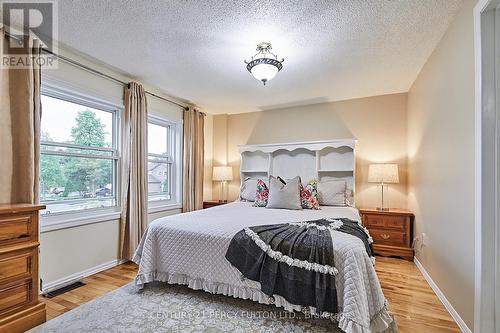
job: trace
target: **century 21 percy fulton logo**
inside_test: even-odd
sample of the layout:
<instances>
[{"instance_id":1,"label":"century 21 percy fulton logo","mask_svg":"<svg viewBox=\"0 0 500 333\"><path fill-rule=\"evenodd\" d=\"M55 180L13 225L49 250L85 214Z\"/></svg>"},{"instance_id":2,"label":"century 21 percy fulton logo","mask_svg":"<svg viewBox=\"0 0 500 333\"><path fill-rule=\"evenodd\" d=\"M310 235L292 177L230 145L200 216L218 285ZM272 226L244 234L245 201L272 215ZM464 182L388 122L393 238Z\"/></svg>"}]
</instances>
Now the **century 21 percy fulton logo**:
<instances>
[{"instance_id":1,"label":"century 21 percy fulton logo","mask_svg":"<svg viewBox=\"0 0 500 333\"><path fill-rule=\"evenodd\" d=\"M16 0L18 1L5 0L1 1L2 19L5 29L9 36L9 41L4 44L4 51L1 56L0 68L30 68L34 63L49 68L55 68L57 64L55 57L49 54L52 52L57 52L57 4L55 0L37 1ZM38 56L33 55L32 49L35 44L34 40L38 40L37 43L50 52L45 52Z\"/></svg>"}]
</instances>

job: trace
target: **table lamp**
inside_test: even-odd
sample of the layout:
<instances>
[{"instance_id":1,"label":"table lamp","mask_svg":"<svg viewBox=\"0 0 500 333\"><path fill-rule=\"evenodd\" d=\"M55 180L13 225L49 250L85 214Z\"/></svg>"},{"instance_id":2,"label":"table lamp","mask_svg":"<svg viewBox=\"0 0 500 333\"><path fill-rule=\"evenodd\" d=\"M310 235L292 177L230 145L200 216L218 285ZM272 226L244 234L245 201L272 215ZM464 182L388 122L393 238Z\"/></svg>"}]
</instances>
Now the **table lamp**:
<instances>
[{"instance_id":1,"label":"table lamp","mask_svg":"<svg viewBox=\"0 0 500 333\"><path fill-rule=\"evenodd\" d=\"M381 186L382 190L381 192L382 194L381 207L377 207L377 210L387 210L389 209L384 207L384 186L390 183L399 183L398 166L397 164L369 164L368 182L372 183L376 183Z\"/></svg>"},{"instance_id":2,"label":"table lamp","mask_svg":"<svg viewBox=\"0 0 500 333\"><path fill-rule=\"evenodd\" d=\"M213 180L215 181L219 181L221 185L220 197L219 202L227 202L227 200L224 200L224 184L225 184L233 179L232 167L228 166L215 166L217 167L213 167Z\"/></svg>"}]
</instances>

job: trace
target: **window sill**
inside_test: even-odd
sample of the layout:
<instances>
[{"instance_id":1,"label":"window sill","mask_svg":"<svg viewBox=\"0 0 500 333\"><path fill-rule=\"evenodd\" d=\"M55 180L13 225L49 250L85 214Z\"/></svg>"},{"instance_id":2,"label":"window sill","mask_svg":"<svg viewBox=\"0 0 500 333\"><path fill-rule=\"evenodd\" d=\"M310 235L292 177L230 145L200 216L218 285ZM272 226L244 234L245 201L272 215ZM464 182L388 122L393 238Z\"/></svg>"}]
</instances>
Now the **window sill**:
<instances>
[{"instance_id":1,"label":"window sill","mask_svg":"<svg viewBox=\"0 0 500 333\"><path fill-rule=\"evenodd\" d=\"M116 220L120 218L120 212L116 208L112 210L96 211L91 213L83 211L84 212L61 214L50 216L41 216L40 221L40 232L42 233L69 228L82 226L85 225L102 222Z\"/></svg>"},{"instance_id":2,"label":"window sill","mask_svg":"<svg viewBox=\"0 0 500 333\"><path fill-rule=\"evenodd\" d=\"M154 203L149 203L148 208L148 214L162 212L177 209L182 209L182 204L178 203L168 203L156 202L153 204Z\"/></svg>"},{"instance_id":3,"label":"window sill","mask_svg":"<svg viewBox=\"0 0 500 333\"><path fill-rule=\"evenodd\" d=\"M40 216L40 232L43 233L69 228L77 227L90 224L115 220L119 219L121 215L119 207L115 207L113 210L109 210L88 212L82 211L74 213L67 213L48 216ZM182 204L178 203L162 203L158 202L148 208L148 214L156 213L179 209L182 209Z\"/></svg>"}]
</instances>

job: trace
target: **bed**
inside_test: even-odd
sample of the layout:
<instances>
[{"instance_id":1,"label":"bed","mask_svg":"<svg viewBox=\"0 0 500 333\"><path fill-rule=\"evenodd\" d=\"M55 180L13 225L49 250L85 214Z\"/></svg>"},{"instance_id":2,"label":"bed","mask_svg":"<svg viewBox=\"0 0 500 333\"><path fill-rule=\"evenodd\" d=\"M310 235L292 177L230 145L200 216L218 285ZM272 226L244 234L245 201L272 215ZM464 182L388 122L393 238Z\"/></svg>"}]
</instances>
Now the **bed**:
<instances>
[{"instance_id":1,"label":"bed","mask_svg":"<svg viewBox=\"0 0 500 333\"><path fill-rule=\"evenodd\" d=\"M322 206L320 210L290 210L253 207L251 202L243 202L239 201L203 210L160 218L151 223L142 239L133 260L140 266L135 281L139 289L149 282L156 281L186 285L190 288L275 305L289 311L308 311L315 314L315 308L308 308L290 303L279 295L268 296L261 291L259 283L242 277L241 273L226 260L225 255L232 237L245 227L283 223L300 222L325 218L345 218L360 222L360 217L357 209L352 207ZM341 329L348 333L369 332L379 332L385 330L392 321L371 258L367 255L364 243L358 238L342 232L332 232L335 267L338 271L335 282L338 297L339 312L335 319ZM303 171L310 172L304 163L298 163ZM268 164L280 165L273 159L269 157ZM291 149L293 157L298 157L296 149ZM292 174L298 170L287 170ZM255 151L260 154L264 148ZM341 177L346 177L345 170ZM302 143L299 149L304 149Z\"/></svg>"}]
</instances>

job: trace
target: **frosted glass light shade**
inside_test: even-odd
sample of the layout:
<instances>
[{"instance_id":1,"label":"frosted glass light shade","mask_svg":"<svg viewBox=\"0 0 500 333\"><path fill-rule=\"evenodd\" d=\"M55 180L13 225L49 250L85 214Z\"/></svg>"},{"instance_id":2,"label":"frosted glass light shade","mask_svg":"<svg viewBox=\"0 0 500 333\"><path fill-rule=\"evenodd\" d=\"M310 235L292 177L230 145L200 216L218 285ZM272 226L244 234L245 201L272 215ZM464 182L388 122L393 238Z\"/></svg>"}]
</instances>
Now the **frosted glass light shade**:
<instances>
[{"instance_id":1,"label":"frosted glass light shade","mask_svg":"<svg viewBox=\"0 0 500 333\"><path fill-rule=\"evenodd\" d=\"M252 75L258 80L261 81L266 82L272 79L278 73L278 69L276 66L269 64L262 63L253 67L251 70Z\"/></svg>"},{"instance_id":2,"label":"frosted glass light shade","mask_svg":"<svg viewBox=\"0 0 500 333\"><path fill-rule=\"evenodd\" d=\"M398 166L397 164L369 164L368 182L373 183L399 183Z\"/></svg>"},{"instance_id":3,"label":"frosted glass light shade","mask_svg":"<svg viewBox=\"0 0 500 333\"><path fill-rule=\"evenodd\" d=\"M217 167L213 167L213 177L212 177L214 181L231 181L233 178L232 167L228 166L215 166Z\"/></svg>"},{"instance_id":4,"label":"frosted glass light shade","mask_svg":"<svg viewBox=\"0 0 500 333\"><path fill-rule=\"evenodd\" d=\"M277 56L271 52L272 47L271 43L267 42L263 42L258 44L256 49L257 53L253 56L251 61L247 62L246 60L244 61L247 65L246 68L257 80L261 81L265 85L267 81L273 79L276 74L282 69L283 65L284 57L282 60L278 60Z\"/></svg>"}]
</instances>

